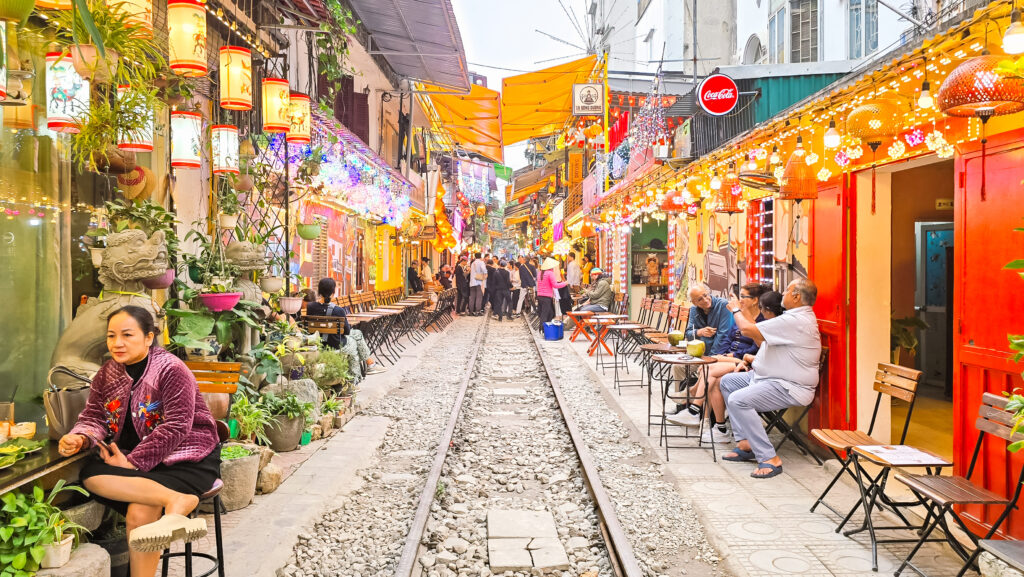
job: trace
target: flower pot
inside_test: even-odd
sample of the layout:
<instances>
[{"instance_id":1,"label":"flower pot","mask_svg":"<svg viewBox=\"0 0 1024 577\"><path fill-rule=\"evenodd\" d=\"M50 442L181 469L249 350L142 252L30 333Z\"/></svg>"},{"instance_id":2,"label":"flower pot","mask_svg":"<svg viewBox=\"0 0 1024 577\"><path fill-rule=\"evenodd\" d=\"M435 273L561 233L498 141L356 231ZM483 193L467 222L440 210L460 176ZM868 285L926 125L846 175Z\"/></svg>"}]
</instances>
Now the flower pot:
<instances>
[{"instance_id":1,"label":"flower pot","mask_svg":"<svg viewBox=\"0 0 1024 577\"><path fill-rule=\"evenodd\" d=\"M302 224L300 223L296 225L296 231L299 237L306 240L315 240L321 235L321 227L319 223L307 224Z\"/></svg>"},{"instance_id":2,"label":"flower pot","mask_svg":"<svg viewBox=\"0 0 1024 577\"><path fill-rule=\"evenodd\" d=\"M230 406L231 396L229 393L201 393L211 413L216 420L223 420L227 418Z\"/></svg>"},{"instance_id":3,"label":"flower pot","mask_svg":"<svg viewBox=\"0 0 1024 577\"><path fill-rule=\"evenodd\" d=\"M300 445L304 446L309 444L312 439L312 431L306 430L302 432L300 440Z\"/></svg>"},{"instance_id":4,"label":"flower pot","mask_svg":"<svg viewBox=\"0 0 1024 577\"><path fill-rule=\"evenodd\" d=\"M239 214L235 214L231 215L222 213L218 215L218 219L221 229L234 229L236 226L239 219Z\"/></svg>"},{"instance_id":5,"label":"flower pot","mask_svg":"<svg viewBox=\"0 0 1024 577\"><path fill-rule=\"evenodd\" d=\"M106 247L90 247L89 249L92 262L95 268L99 268L102 264L103 253Z\"/></svg>"},{"instance_id":6,"label":"flower pot","mask_svg":"<svg viewBox=\"0 0 1024 577\"><path fill-rule=\"evenodd\" d=\"M222 460L220 477L224 483L224 487L220 494L221 500L227 511L234 511L245 507L251 503L256 491L257 480L259 471L260 457L259 453L255 453L246 457Z\"/></svg>"},{"instance_id":7,"label":"flower pot","mask_svg":"<svg viewBox=\"0 0 1024 577\"><path fill-rule=\"evenodd\" d=\"M239 429L239 422L235 419L229 419L227 422L229 430L230 438L235 439L239 437L240 430Z\"/></svg>"},{"instance_id":8,"label":"flower pot","mask_svg":"<svg viewBox=\"0 0 1024 577\"><path fill-rule=\"evenodd\" d=\"M53 569L62 567L67 564L70 560L74 538L73 534L67 534L60 542L48 544L44 548L44 554L39 566L43 569Z\"/></svg>"},{"instance_id":9,"label":"flower pot","mask_svg":"<svg viewBox=\"0 0 1024 577\"><path fill-rule=\"evenodd\" d=\"M294 418L289 418L283 415L279 415L272 417L274 422L266 428L265 433L270 443L271 449L277 452L286 452L294 450L299 444L303 434L304 426L304 419L300 417Z\"/></svg>"},{"instance_id":10,"label":"flower pot","mask_svg":"<svg viewBox=\"0 0 1024 577\"><path fill-rule=\"evenodd\" d=\"M199 297L203 305L212 312L220 312L232 309L240 300L243 294L240 292L234 292L230 293L201 293Z\"/></svg>"},{"instance_id":11,"label":"flower pot","mask_svg":"<svg viewBox=\"0 0 1024 577\"><path fill-rule=\"evenodd\" d=\"M108 83L116 73L120 54L110 49L106 48L106 57L101 57L95 45L89 44L76 44L69 47L73 67L79 75L88 80L102 84Z\"/></svg>"},{"instance_id":12,"label":"flower pot","mask_svg":"<svg viewBox=\"0 0 1024 577\"><path fill-rule=\"evenodd\" d=\"M176 272L174 269L168 269L164 274L140 280L146 288L155 290L158 289L165 289L171 286L175 280Z\"/></svg>"},{"instance_id":13,"label":"flower pot","mask_svg":"<svg viewBox=\"0 0 1024 577\"><path fill-rule=\"evenodd\" d=\"M286 314L297 314L301 309L302 301L302 297L280 297L278 302L282 312Z\"/></svg>"},{"instance_id":14,"label":"flower pot","mask_svg":"<svg viewBox=\"0 0 1024 577\"><path fill-rule=\"evenodd\" d=\"M31 12L34 6L34 0L0 0L0 20L17 23L24 21Z\"/></svg>"},{"instance_id":15,"label":"flower pot","mask_svg":"<svg viewBox=\"0 0 1024 577\"><path fill-rule=\"evenodd\" d=\"M254 181L251 175L247 174L241 174L235 178L234 187L236 191L243 192L251 192L254 187Z\"/></svg>"},{"instance_id":16,"label":"flower pot","mask_svg":"<svg viewBox=\"0 0 1024 577\"><path fill-rule=\"evenodd\" d=\"M284 280L282 277L270 276L265 276L260 278L260 286L262 291L273 294L278 292L284 287Z\"/></svg>"},{"instance_id":17,"label":"flower pot","mask_svg":"<svg viewBox=\"0 0 1024 577\"><path fill-rule=\"evenodd\" d=\"M320 426L324 436L326 436L332 430L335 417L334 413L327 413L322 415L319 421Z\"/></svg>"}]
</instances>

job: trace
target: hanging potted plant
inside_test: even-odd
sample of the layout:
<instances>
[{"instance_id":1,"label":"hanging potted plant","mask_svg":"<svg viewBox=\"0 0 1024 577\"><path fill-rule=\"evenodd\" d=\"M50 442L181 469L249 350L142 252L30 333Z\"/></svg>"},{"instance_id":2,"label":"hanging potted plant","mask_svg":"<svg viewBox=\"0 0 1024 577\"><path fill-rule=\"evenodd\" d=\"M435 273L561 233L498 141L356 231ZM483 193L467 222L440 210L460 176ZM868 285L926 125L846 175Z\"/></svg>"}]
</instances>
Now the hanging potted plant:
<instances>
[{"instance_id":1,"label":"hanging potted plant","mask_svg":"<svg viewBox=\"0 0 1024 577\"><path fill-rule=\"evenodd\" d=\"M218 218L218 222L221 228L225 230L231 230L236 227L242 207L237 194L231 188L226 182L221 188L218 198L218 207L219 211Z\"/></svg>"},{"instance_id":2,"label":"hanging potted plant","mask_svg":"<svg viewBox=\"0 0 1024 577\"><path fill-rule=\"evenodd\" d=\"M141 283L147 288L153 290L167 289L172 285L175 279L176 273L175 269L169 268L163 274L141 280Z\"/></svg>"},{"instance_id":3,"label":"hanging potted plant","mask_svg":"<svg viewBox=\"0 0 1024 577\"><path fill-rule=\"evenodd\" d=\"M81 8L53 13L57 25L58 39L67 42L72 64L79 75L95 84L128 84L140 88L152 82L164 61L152 34L135 20L131 10L123 8L124 2L107 2L99 0L88 0L78 2ZM132 62L131 66L120 67L118 63L122 58L126 62Z\"/></svg>"},{"instance_id":4,"label":"hanging potted plant","mask_svg":"<svg viewBox=\"0 0 1024 577\"><path fill-rule=\"evenodd\" d=\"M231 292L232 284L229 279L218 278L216 282L211 282L204 285L203 291L198 296L203 305L212 312L222 312L232 309L241 299L243 293L239 292Z\"/></svg>"},{"instance_id":5,"label":"hanging potted plant","mask_svg":"<svg viewBox=\"0 0 1024 577\"><path fill-rule=\"evenodd\" d=\"M296 223L296 232L299 237L305 240L316 240L321 234L321 226L319 221L307 224L301 223Z\"/></svg>"},{"instance_id":6,"label":"hanging potted plant","mask_svg":"<svg viewBox=\"0 0 1024 577\"><path fill-rule=\"evenodd\" d=\"M284 277L273 273L280 272L287 274L288 266L288 257L283 256L273 255L268 260L267 274L263 275L260 279L260 286L262 291L271 294L279 293L284 288ZM275 227L262 238L269 237L277 227Z\"/></svg>"}]
</instances>

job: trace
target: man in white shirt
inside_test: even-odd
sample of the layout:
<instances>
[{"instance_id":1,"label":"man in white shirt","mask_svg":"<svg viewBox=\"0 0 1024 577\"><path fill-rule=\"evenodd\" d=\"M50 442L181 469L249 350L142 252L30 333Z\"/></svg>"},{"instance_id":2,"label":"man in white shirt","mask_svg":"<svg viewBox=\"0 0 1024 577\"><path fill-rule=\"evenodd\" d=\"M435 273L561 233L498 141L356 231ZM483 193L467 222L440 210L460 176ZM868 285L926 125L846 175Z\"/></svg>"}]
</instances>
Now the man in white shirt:
<instances>
[{"instance_id":1,"label":"man in white shirt","mask_svg":"<svg viewBox=\"0 0 1024 577\"><path fill-rule=\"evenodd\" d=\"M483 314L483 292L485 279L487 278L487 269L485 264L481 257L481 253L477 252L470 268L470 301L469 310L471 315L476 316Z\"/></svg>"},{"instance_id":2,"label":"man in white shirt","mask_svg":"<svg viewBox=\"0 0 1024 577\"><path fill-rule=\"evenodd\" d=\"M569 252L568 257L566 280L571 288L578 288L582 283L582 270L575 258L575 252Z\"/></svg>"},{"instance_id":3,"label":"man in white shirt","mask_svg":"<svg viewBox=\"0 0 1024 577\"><path fill-rule=\"evenodd\" d=\"M816 286L810 280L797 280L790 283L783 295L783 307L787 310L781 316L754 324L740 313L740 302L734 299L728 305L742 334L754 340L760 347L748 372L731 373L721 379L720 388L726 402L737 446L732 452L723 456L723 460L756 462L758 468L750 475L755 478L769 478L782 473L782 461L777 455L761 420L760 412L779 410L795 406L807 406L813 401L818 383L821 342L816 318L812 308L817 296Z\"/></svg>"}]
</instances>

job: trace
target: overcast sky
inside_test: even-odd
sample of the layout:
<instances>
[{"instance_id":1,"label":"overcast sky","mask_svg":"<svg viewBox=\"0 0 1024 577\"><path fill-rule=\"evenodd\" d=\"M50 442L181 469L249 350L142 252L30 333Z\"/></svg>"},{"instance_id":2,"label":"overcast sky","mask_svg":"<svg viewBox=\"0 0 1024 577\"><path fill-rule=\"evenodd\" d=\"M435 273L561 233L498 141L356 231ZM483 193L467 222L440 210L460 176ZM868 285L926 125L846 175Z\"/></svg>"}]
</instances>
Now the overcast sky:
<instances>
[{"instance_id":1,"label":"overcast sky","mask_svg":"<svg viewBox=\"0 0 1024 577\"><path fill-rule=\"evenodd\" d=\"M537 29L581 46L583 42L557 0L452 0L468 61L470 70L488 76L488 88L500 91L502 78L582 58L582 51L547 37L535 31ZM505 164L515 169L526 165L522 144L505 149ZM582 22L584 0L563 0L566 7L571 8ZM540 62L559 57L573 57ZM504 70L492 67L511 69Z\"/></svg>"}]
</instances>

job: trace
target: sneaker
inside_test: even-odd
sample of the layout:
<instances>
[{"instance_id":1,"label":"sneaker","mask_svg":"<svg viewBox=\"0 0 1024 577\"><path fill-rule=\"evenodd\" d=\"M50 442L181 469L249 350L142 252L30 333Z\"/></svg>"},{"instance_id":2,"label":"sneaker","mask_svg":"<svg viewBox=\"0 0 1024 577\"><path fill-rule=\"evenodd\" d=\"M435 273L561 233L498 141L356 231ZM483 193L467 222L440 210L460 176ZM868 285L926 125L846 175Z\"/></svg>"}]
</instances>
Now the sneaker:
<instances>
[{"instance_id":1,"label":"sneaker","mask_svg":"<svg viewBox=\"0 0 1024 577\"><path fill-rule=\"evenodd\" d=\"M674 408L667 410L665 414L667 416L675 415L687 409L687 405L683 404L674 404Z\"/></svg>"},{"instance_id":2,"label":"sneaker","mask_svg":"<svg viewBox=\"0 0 1024 577\"><path fill-rule=\"evenodd\" d=\"M684 411L680 411L674 415L665 417L670 422L679 425L689 427L699 427L701 420L701 414L694 414L688 408Z\"/></svg>"},{"instance_id":3,"label":"sneaker","mask_svg":"<svg viewBox=\"0 0 1024 577\"><path fill-rule=\"evenodd\" d=\"M717 425L714 426L713 437L714 444L732 444L734 441L733 432L731 426L727 420L725 425L725 429L724 433ZM701 436L701 444L712 444L712 425L707 422Z\"/></svg>"}]
</instances>

